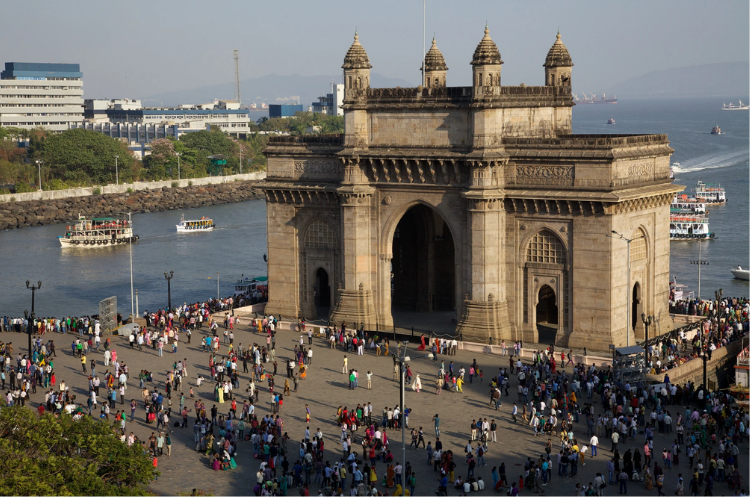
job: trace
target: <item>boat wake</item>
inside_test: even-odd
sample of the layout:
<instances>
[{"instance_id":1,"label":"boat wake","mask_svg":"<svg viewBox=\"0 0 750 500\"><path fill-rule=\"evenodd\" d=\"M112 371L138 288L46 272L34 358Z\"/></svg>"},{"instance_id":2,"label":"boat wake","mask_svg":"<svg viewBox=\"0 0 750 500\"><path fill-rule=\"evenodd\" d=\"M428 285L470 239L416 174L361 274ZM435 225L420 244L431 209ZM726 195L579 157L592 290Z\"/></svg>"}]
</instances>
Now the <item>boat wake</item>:
<instances>
[{"instance_id":1,"label":"boat wake","mask_svg":"<svg viewBox=\"0 0 750 500\"><path fill-rule=\"evenodd\" d=\"M747 164L748 151L736 151L734 152L708 158L701 157L681 162L679 166L673 166L673 172L678 173L696 172L698 171L730 167L742 163L742 159Z\"/></svg>"}]
</instances>

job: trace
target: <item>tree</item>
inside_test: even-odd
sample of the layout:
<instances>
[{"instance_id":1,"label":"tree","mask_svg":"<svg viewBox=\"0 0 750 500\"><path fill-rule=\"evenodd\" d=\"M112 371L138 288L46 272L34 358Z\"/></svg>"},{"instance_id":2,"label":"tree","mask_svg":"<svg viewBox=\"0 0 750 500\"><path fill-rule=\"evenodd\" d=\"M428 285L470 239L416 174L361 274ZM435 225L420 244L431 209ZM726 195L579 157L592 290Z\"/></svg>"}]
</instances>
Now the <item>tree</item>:
<instances>
[{"instance_id":1,"label":"tree","mask_svg":"<svg viewBox=\"0 0 750 500\"><path fill-rule=\"evenodd\" d=\"M48 412L38 418L33 411L26 407L13 406L0 409L0 455L4 461L0 471L0 496L141 496L149 493L145 488L157 474L148 456L140 445L129 447L121 441L109 422L85 416L76 420L66 413L57 417Z\"/></svg>"},{"instance_id":2,"label":"tree","mask_svg":"<svg viewBox=\"0 0 750 500\"><path fill-rule=\"evenodd\" d=\"M176 159L174 142L165 138L155 140L150 143L151 149L151 154L145 157L145 162L149 177L153 179L161 179L166 178L168 169L171 169L172 163L176 164Z\"/></svg>"},{"instance_id":3,"label":"tree","mask_svg":"<svg viewBox=\"0 0 750 500\"><path fill-rule=\"evenodd\" d=\"M64 179L80 178L82 174L95 183L106 183L115 181L115 156L118 156L117 164L119 169L121 180L128 181L134 159L126 145L122 142L95 131L80 129L71 129L58 134L47 136L43 142L41 155L53 177Z\"/></svg>"},{"instance_id":4,"label":"tree","mask_svg":"<svg viewBox=\"0 0 750 500\"><path fill-rule=\"evenodd\" d=\"M211 131L190 132L181 136L180 141L185 147L195 151L196 160L195 163L196 168L201 168L205 171L209 169L210 161L206 156L217 155L222 155L227 157L227 161L226 170L236 174L239 170L239 148L238 144L221 131L216 130L212 127Z\"/></svg>"}]
</instances>

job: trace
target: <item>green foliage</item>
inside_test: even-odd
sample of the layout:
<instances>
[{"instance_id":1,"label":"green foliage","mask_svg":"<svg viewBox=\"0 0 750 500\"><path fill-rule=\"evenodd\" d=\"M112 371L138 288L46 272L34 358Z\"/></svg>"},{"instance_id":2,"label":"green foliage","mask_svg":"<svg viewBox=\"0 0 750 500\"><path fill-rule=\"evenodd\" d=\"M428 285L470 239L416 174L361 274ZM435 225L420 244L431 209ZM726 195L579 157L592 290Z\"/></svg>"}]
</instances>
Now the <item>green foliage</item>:
<instances>
[{"instance_id":1,"label":"green foliage","mask_svg":"<svg viewBox=\"0 0 750 500\"><path fill-rule=\"evenodd\" d=\"M174 181L171 183L171 187L174 188L175 188L179 187L179 183L178 181Z\"/></svg>"},{"instance_id":2,"label":"green foliage","mask_svg":"<svg viewBox=\"0 0 750 500\"><path fill-rule=\"evenodd\" d=\"M132 187L128 187L126 190L127 193L133 193L134 191Z\"/></svg>"},{"instance_id":3,"label":"green foliage","mask_svg":"<svg viewBox=\"0 0 750 500\"><path fill-rule=\"evenodd\" d=\"M97 187L93 189L93 195L100 195L101 193L101 188L99 187Z\"/></svg>"},{"instance_id":4,"label":"green foliage","mask_svg":"<svg viewBox=\"0 0 750 500\"><path fill-rule=\"evenodd\" d=\"M68 189L75 186L73 186L58 179L50 179L47 183L43 183L43 188L45 191L50 190L55 190Z\"/></svg>"},{"instance_id":5,"label":"green foliage","mask_svg":"<svg viewBox=\"0 0 750 500\"><path fill-rule=\"evenodd\" d=\"M31 184L27 182L20 182L15 184L15 192L18 193L25 193L38 191L38 186Z\"/></svg>"},{"instance_id":6,"label":"green foliage","mask_svg":"<svg viewBox=\"0 0 750 500\"><path fill-rule=\"evenodd\" d=\"M205 131L193 132L182 135L179 141L186 148L193 151L194 164L192 165L194 172L198 174L203 173L207 174L210 171L215 172L215 168L211 163L207 156L218 155L223 155L227 157L227 164L221 167L223 171L228 171L231 173L239 173L239 148L238 143L219 130L217 131L213 126L211 131ZM186 175L186 177L198 177L198 175ZM181 161L188 159L181 157Z\"/></svg>"},{"instance_id":7,"label":"green foliage","mask_svg":"<svg viewBox=\"0 0 750 500\"><path fill-rule=\"evenodd\" d=\"M3 458L3 465L0 469L0 496L140 496L149 494L145 488L158 472L154 470L150 459L139 445L129 447L120 441L110 423L101 420L84 417L77 421L67 414L56 417L48 412L38 418L30 408L14 406L0 409L0 454Z\"/></svg>"},{"instance_id":8,"label":"green foliage","mask_svg":"<svg viewBox=\"0 0 750 500\"><path fill-rule=\"evenodd\" d=\"M44 138L40 156L44 159L44 167L49 168L53 177L69 179L68 173L81 169L93 183L107 183L115 180L115 156L119 157L117 162L121 180L126 182L130 181L131 167L134 160L124 143L100 133L88 130L78 129L73 129Z\"/></svg>"},{"instance_id":9,"label":"green foliage","mask_svg":"<svg viewBox=\"0 0 750 500\"><path fill-rule=\"evenodd\" d=\"M268 135L254 134L246 140L239 142L242 148L243 158L243 173L267 170L267 161L263 151L267 144L269 139Z\"/></svg>"},{"instance_id":10,"label":"green foliage","mask_svg":"<svg viewBox=\"0 0 750 500\"><path fill-rule=\"evenodd\" d=\"M258 131L276 132L289 132L294 135L303 135L308 134L307 129L314 126L320 127L320 134L339 134L344 132L344 124L342 116L330 115L324 115L319 113L305 112L298 112L294 117L280 118L271 118L263 117L256 122Z\"/></svg>"}]
</instances>

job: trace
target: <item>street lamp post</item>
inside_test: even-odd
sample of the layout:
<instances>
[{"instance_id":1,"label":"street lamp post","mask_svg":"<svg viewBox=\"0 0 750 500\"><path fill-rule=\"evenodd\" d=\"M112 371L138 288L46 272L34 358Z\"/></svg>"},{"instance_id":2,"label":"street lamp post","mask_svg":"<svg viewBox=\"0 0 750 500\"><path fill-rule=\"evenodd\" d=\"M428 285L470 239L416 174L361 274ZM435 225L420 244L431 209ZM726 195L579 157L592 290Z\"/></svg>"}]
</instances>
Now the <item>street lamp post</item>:
<instances>
[{"instance_id":1,"label":"street lamp post","mask_svg":"<svg viewBox=\"0 0 750 500\"><path fill-rule=\"evenodd\" d=\"M410 359L406 354L408 346L408 341L404 341L403 346L403 353L398 353L396 356L400 365L400 405L401 411L399 416L402 433L402 471L405 471L406 463L406 447L405 442L406 438L405 431L405 412L406 408L405 403L405 389L406 363L410 361ZM402 487L405 493L405 482L404 474L402 474L402 479L403 483Z\"/></svg>"},{"instance_id":2,"label":"street lamp post","mask_svg":"<svg viewBox=\"0 0 750 500\"><path fill-rule=\"evenodd\" d=\"M614 230L610 231L622 240L626 241L627 245L627 295L627 303L626 332L626 346L629 346L629 337L631 326L631 314L630 312L631 302L630 293L631 295L630 282L631 269L630 264L630 243L638 239L645 238L644 234L637 237L629 239L620 233ZM615 236L609 235L605 235L610 238L615 238Z\"/></svg>"},{"instance_id":3,"label":"street lamp post","mask_svg":"<svg viewBox=\"0 0 750 500\"><path fill-rule=\"evenodd\" d=\"M44 162L43 160L36 160L35 163L36 163L38 167L38 172L39 188L40 192L42 189L41 168L41 167Z\"/></svg>"},{"instance_id":4,"label":"street lamp post","mask_svg":"<svg viewBox=\"0 0 750 500\"><path fill-rule=\"evenodd\" d=\"M181 152L180 154L179 152L174 154L177 156L178 166L178 180L182 179L181 178L180 165L180 158Z\"/></svg>"},{"instance_id":5,"label":"street lamp post","mask_svg":"<svg viewBox=\"0 0 750 500\"><path fill-rule=\"evenodd\" d=\"M132 247L132 242L133 238L132 236L128 238L129 246L130 273L131 295L131 315L132 321L135 321L135 312L137 308L135 306L134 288L133 279L133 270ZM122 215L127 215L128 217L129 226L132 228L132 212L118 214Z\"/></svg>"},{"instance_id":6,"label":"street lamp post","mask_svg":"<svg viewBox=\"0 0 750 500\"><path fill-rule=\"evenodd\" d=\"M702 298L701 297L701 267L709 265L709 262L701 260L701 256L702 242L701 240L698 241L699 251L699 260L695 261L691 261L691 264L698 266L698 299Z\"/></svg>"},{"instance_id":7,"label":"street lamp post","mask_svg":"<svg viewBox=\"0 0 750 500\"><path fill-rule=\"evenodd\" d=\"M171 270L168 274L165 270L164 274L166 281L167 279L168 287L168 305L170 312L172 308L171 305L171 279L173 278L174 272L172 271Z\"/></svg>"},{"instance_id":8,"label":"street lamp post","mask_svg":"<svg viewBox=\"0 0 750 500\"><path fill-rule=\"evenodd\" d=\"M26 287L32 291L32 297L31 312L29 315L28 311L24 311L24 315L28 322L28 340L29 362L32 358L32 341L31 341L33 330L33 326L35 314L35 291L40 289L43 283L40 281L35 285L31 285L30 281L27 280Z\"/></svg>"},{"instance_id":9,"label":"street lamp post","mask_svg":"<svg viewBox=\"0 0 750 500\"><path fill-rule=\"evenodd\" d=\"M645 331L645 342L646 360L648 365L649 357L648 345L649 339L648 332L649 326L653 323L655 319L653 315L648 315L648 316L644 313L642 313L641 317L644 325Z\"/></svg>"},{"instance_id":10,"label":"street lamp post","mask_svg":"<svg viewBox=\"0 0 750 500\"><path fill-rule=\"evenodd\" d=\"M220 297L220 274L221 273L217 272L217 301Z\"/></svg>"}]
</instances>

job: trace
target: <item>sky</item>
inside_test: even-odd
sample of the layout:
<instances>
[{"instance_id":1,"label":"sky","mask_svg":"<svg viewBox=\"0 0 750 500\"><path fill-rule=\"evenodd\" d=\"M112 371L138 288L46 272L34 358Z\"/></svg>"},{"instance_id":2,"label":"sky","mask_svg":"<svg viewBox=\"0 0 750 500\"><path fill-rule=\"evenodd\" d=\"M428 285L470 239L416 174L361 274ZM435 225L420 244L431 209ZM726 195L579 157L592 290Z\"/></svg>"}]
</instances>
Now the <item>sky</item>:
<instances>
[{"instance_id":1,"label":"sky","mask_svg":"<svg viewBox=\"0 0 750 500\"><path fill-rule=\"evenodd\" d=\"M104 2L100 0L34 1L32 10L26 0L6 0L2 5L3 28L0 32L0 61L79 63L84 74L84 93L87 98L140 98L163 92L234 82L233 48L240 50L240 79L272 74L337 75L356 29L373 65L373 72L419 84L423 41L422 0L345 1L341 0L290 1L166 0ZM691 0L561 1L426 0L426 43L428 49L433 33L447 62L449 86L471 85L471 54L482 37L486 22L503 58L503 85L543 85L544 59L559 29L575 65L572 78L574 88L594 92L658 69L749 59L748 19L750 14L748 0L696 1Z\"/></svg>"}]
</instances>

